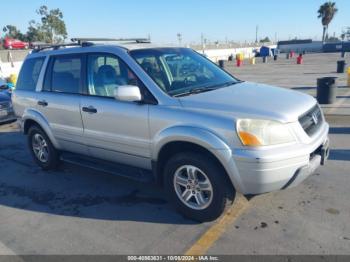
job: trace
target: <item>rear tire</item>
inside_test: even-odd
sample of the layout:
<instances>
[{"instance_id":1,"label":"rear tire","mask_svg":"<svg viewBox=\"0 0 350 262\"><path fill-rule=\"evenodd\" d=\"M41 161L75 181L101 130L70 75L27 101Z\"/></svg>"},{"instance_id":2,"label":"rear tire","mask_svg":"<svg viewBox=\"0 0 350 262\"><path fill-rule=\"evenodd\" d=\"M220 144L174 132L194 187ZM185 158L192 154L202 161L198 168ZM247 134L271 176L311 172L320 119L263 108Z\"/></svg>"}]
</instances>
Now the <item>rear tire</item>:
<instances>
[{"instance_id":1,"label":"rear tire","mask_svg":"<svg viewBox=\"0 0 350 262\"><path fill-rule=\"evenodd\" d=\"M33 125L28 132L28 145L33 158L37 165L41 167L44 170L49 170L56 169L60 162L59 157L59 152L55 149L50 140L44 131L37 125Z\"/></svg>"},{"instance_id":2,"label":"rear tire","mask_svg":"<svg viewBox=\"0 0 350 262\"><path fill-rule=\"evenodd\" d=\"M225 172L221 166L216 163L211 157L206 155L192 152L186 152L177 154L170 158L166 164L164 170L164 186L169 199L174 205L183 215L191 219L202 222L207 221L211 221L219 217L224 211L234 201L235 191L231 183L227 178Z\"/></svg>"}]
</instances>

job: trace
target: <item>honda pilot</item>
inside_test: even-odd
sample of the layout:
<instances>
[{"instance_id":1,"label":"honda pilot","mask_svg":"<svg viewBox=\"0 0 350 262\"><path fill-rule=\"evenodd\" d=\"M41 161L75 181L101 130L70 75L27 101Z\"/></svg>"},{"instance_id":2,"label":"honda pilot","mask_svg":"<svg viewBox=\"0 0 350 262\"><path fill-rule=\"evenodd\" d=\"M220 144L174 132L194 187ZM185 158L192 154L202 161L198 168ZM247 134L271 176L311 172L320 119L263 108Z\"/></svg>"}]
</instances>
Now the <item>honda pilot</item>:
<instances>
[{"instance_id":1,"label":"honda pilot","mask_svg":"<svg viewBox=\"0 0 350 262\"><path fill-rule=\"evenodd\" d=\"M200 54L190 48L160 47L139 40L114 43L100 43L96 41L79 39L76 43L37 49L25 59L13 97L14 110L20 119L22 131L27 135L29 148L35 162L45 170L54 169L62 161L83 165L101 171L143 181L155 181L164 187L164 191L176 208L186 216L199 221L216 220L233 201L237 192L246 195L254 195L293 187L299 184L325 162L329 153L328 138L329 127L316 100L309 95L286 89L239 80Z\"/></svg>"}]
</instances>

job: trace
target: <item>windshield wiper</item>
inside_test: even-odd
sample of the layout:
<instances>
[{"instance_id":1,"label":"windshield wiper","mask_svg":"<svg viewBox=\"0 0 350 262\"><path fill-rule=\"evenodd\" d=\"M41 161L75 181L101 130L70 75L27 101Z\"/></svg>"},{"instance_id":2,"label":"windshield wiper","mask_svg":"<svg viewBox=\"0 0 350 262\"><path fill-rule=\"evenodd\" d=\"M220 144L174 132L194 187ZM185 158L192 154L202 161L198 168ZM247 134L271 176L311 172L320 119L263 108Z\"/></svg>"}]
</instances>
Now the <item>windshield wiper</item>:
<instances>
[{"instance_id":1,"label":"windshield wiper","mask_svg":"<svg viewBox=\"0 0 350 262\"><path fill-rule=\"evenodd\" d=\"M224 83L221 85L220 86L220 87L224 87L233 85L238 84L244 82L240 80L238 81L239 80L235 81L232 81Z\"/></svg>"},{"instance_id":2,"label":"windshield wiper","mask_svg":"<svg viewBox=\"0 0 350 262\"><path fill-rule=\"evenodd\" d=\"M172 95L175 97L187 96L188 95L201 93L211 91L217 89L217 87L198 87L196 88L192 88L188 90L185 92L183 92L178 94Z\"/></svg>"},{"instance_id":3,"label":"windshield wiper","mask_svg":"<svg viewBox=\"0 0 350 262\"><path fill-rule=\"evenodd\" d=\"M188 95L201 93L210 91L215 90L219 88L220 88L236 84L243 82L244 81L230 81L222 84L207 86L202 87L192 88L184 92L178 94L172 95L175 97L187 96Z\"/></svg>"}]
</instances>

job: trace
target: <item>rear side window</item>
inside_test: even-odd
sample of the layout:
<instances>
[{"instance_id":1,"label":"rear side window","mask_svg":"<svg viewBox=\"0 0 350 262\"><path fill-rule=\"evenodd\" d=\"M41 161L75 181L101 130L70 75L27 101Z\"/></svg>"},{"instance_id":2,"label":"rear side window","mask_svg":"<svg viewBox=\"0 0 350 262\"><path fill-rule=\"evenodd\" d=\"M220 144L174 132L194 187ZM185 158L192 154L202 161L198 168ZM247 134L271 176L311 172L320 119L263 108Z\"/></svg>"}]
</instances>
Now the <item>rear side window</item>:
<instances>
[{"instance_id":1,"label":"rear side window","mask_svg":"<svg viewBox=\"0 0 350 262\"><path fill-rule=\"evenodd\" d=\"M16 89L18 90L22 90L35 91L40 72L45 59L44 57L39 57L41 58L33 58L25 60L25 61L22 66L20 74L16 85Z\"/></svg>"},{"instance_id":2,"label":"rear side window","mask_svg":"<svg viewBox=\"0 0 350 262\"><path fill-rule=\"evenodd\" d=\"M53 58L50 62L50 67L45 77L44 90L54 92L71 93L75 94L80 93L81 82L82 76L82 60L80 56L69 56L66 55L62 56L58 56Z\"/></svg>"}]
</instances>

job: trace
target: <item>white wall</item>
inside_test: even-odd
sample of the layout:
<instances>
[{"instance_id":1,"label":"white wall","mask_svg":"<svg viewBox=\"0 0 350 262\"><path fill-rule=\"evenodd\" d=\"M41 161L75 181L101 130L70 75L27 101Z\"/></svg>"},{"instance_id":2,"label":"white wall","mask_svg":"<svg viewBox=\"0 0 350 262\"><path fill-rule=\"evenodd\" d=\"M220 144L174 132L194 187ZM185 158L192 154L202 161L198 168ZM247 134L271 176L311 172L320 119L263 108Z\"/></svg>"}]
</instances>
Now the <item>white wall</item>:
<instances>
[{"instance_id":1,"label":"white wall","mask_svg":"<svg viewBox=\"0 0 350 262\"><path fill-rule=\"evenodd\" d=\"M249 58L253 56L253 50L256 49L260 49L260 47L243 47L241 48L219 49L208 49L204 50L204 54L210 59L214 62L218 62L220 60L228 60L229 56L233 54L234 60L236 55L236 54L243 53L245 58ZM0 77L5 78L11 75L12 74L16 74L18 75L23 62L23 61L19 62L15 62L11 63L7 62L0 62ZM203 50L198 50L196 51L203 54ZM268 47L275 48L277 47L272 45Z\"/></svg>"},{"instance_id":2,"label":"white wall","mask_svg":"<svg viewBox=\"0 0 350 262\"><path fill-rule=\"evenodd\" d=\"M208 58L214 62L218 62L220 60L228 60L229 55L233 55L235 60L235 58L236 54L243 53L245 58L248 58L253 57L253 50L258 49L256 50L260 50L260 47L244 47L240 48L220 49L207 49L203 51L204 50L195 50L201 54L205 54ZM276 45L269 45L270 48L276 48Z\"/></svg>"},{"instance_id":3,"label":"white wall","mask_svg":"<svg viewBox=\"0 0 350 262\"><path fill-rule=\"evenodd\" d=\"M22 61L20 62L15 62L11 63L7 62L0 62L0 77L5 78L11 75L12 74L16 74L17 76L19 72L23 62Z\"/></svg>"}]
</instances>

